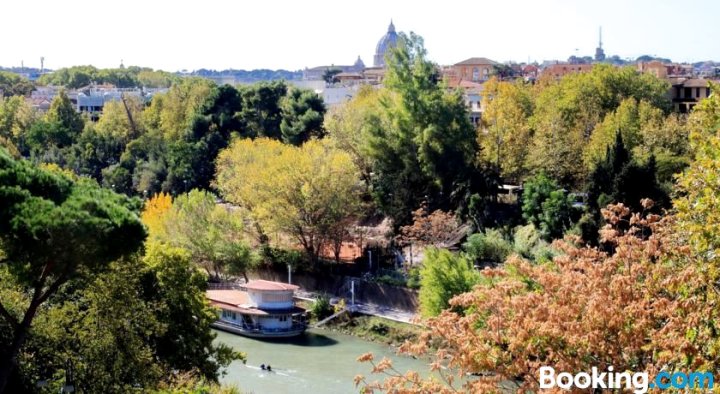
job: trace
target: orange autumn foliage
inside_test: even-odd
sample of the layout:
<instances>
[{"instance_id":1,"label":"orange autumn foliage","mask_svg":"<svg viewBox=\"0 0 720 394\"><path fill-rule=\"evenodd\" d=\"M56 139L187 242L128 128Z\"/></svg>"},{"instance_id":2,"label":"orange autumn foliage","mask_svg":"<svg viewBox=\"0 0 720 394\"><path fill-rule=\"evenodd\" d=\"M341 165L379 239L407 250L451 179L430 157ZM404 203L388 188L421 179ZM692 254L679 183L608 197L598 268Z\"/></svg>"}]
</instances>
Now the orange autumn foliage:
<instances>
[{"instance_id":1,"label":"orange autumn foliage","mask_svg":"<svg viewBox=\"0 0 720 394\"><path fill-rule=\"evenodd\" d=\"M172 198L170 194L166 193L159 193L146 201L144 209L141 216L142 222L147 226L150 237L156 238L165 232L164 218L165 216L172 206Z\"/></svg>"},{"instance_id":2,"label":"orange autumn foliage","mask_svg":"<svg viewBox=\"0 0 720 394\"><path fill-rule=\"evenodd\" d=\"M546 366L572 373L588 371L593 367L603 370L612 365L616 371L646 371L652 378L661 368L667 371L715 371L720 363L720 350L716 320L716 285L703 265L695 263L692 253L674 229L674 217L633 214L621 204L608 207L603 213L608 223L601 234L612 247L612 253L577 245L577 240L556 241L555 246L564 252L549 264L535 265L516 256L509 259L503 267L483 270L484 281L471 292L455 297L450 303L465 310L464 316L448 310L426 322L428 328L419 341L402 345L400 351L408 354L431 357L431 370L435 371L435 378L423 378L415 373L401 373L386 362L377 363L366 353L358 361L373 363L373 372L384 377L383 381L371 381L359 375L355 380L363 392L384 391L395 393L483 393L504 391L539 392L539 367ZM648 209L653 202L645 200L642 204Z\"/></svg>"}]
</instances>

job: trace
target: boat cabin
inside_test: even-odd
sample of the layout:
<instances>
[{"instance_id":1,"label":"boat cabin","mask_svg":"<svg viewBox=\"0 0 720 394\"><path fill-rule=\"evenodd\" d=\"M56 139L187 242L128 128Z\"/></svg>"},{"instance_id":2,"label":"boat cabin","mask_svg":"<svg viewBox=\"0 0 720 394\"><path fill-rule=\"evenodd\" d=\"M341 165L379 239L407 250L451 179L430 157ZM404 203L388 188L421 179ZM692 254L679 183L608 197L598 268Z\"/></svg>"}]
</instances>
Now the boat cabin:
<instances>
[{"instance_id":1,"label":"boat cabin","mask_svg":"<svg viewBox=\"0 0 720 394\"><path fill-rule=\"evenodd\" d=\"M262 280L254 280L240 286L240 290L207 290L207 297L213 306L218 307L218 320L212 325L219 329L251 337L288 337L302 334L306 328L305 310L294 304L294 293L299 287L291 284Z\"/></svg>"}]
</instances>

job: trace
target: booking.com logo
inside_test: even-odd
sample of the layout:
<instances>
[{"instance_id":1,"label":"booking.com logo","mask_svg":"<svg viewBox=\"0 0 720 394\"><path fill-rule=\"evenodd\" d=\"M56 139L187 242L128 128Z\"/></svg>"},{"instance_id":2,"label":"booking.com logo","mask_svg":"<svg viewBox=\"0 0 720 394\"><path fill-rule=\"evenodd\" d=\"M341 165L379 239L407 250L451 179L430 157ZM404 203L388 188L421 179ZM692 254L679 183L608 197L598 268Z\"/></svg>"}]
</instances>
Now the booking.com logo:
<instances>
[{"instance_id":1,"label":"booking.com logo","mask_svg":"<svg viewBox=\"0 0 720 394\"><path fill-rule=\"evenodd\" d=\"M574 375L566 372L562 372L556 375L554 367L544 366L539 369L539 381L541 389L550 389L556 387L567 390L574 388L585 389L630 389L636 394L646 393L650 389L700 389L711 390L714 385L714 378L711 372L693 372L689 373L677 372L672 373L665 371L659 372L651 382L647 372L615 372L613 367L609 366L606 372L599 372L597 368L593 367L590 373L581 372Z\"/></svg>"}]
</instances>

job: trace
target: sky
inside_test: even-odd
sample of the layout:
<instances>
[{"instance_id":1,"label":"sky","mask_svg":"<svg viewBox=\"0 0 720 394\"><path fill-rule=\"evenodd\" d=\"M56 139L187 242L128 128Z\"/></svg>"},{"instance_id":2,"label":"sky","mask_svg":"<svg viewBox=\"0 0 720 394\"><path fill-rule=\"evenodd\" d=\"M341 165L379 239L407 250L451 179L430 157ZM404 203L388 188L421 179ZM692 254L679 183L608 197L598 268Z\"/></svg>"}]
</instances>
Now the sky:
<instances>
[{"instance_id":1,"label":"sky","mask_svg":"<svg viewBox=\"0 0 720 394\"><path fill-rule=\"evenodd\" d=\"M572 55L593 55L598 42L598 28L602 25L605 54L634 59L644 53L681 61L720 60L720 0L544 0L402 1L380 0L348 1L206 0L200 1L120 0L47 0L19 1L11 0L2 5L0 30L0 66L40 67L40 57L44 55L46 68L56 69L61 67L90 64L101 68L116 67L121 63L171 71L200 69L249 69L262 68L295 70L314 66L352 64L359 55L367 66L371 65L376 45L392 18L398 31L413 31L422 36L430 59L441 64L453 64L471 57L485 57L498 61L517 61L565 60Z\"/></svg>"}]
</instances>

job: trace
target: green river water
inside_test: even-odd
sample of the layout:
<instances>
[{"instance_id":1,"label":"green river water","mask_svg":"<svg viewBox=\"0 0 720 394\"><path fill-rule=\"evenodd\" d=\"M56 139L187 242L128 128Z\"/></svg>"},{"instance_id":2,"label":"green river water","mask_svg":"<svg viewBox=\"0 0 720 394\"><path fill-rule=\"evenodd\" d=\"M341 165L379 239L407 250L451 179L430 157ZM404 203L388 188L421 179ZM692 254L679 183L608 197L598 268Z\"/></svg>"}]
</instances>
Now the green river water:
<instances>
[{"instance_id":1,"label":"green river water","mask_svg":"<svg viewBox=\"0 0 720 394\"><path fill-rule=\"evenodd\" d=\"M373 352L378 361L384 356L391 358L395 367L403 372L409 369L425 372L428 368L426 361L396 355L393 349L387 346L369 342L347 335L319 329L311 329L300 337L282 340L257 340L219 331L216 341L221 342L247 354L247 363L234 362L227 368L225 376L220 379L223 384L235 384L244 393L264 394L289 393L318 394L339 394L360 392L354 386L353 379L356 374L363 374L370 380L380 380L380 375L372 376L370 363L357 363L356 358L366 352ZM264 371L259 368L261 364L271 365L273 372Z\"/></svg>"}]
</instances>

